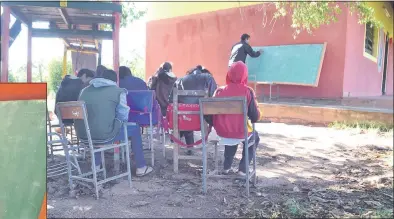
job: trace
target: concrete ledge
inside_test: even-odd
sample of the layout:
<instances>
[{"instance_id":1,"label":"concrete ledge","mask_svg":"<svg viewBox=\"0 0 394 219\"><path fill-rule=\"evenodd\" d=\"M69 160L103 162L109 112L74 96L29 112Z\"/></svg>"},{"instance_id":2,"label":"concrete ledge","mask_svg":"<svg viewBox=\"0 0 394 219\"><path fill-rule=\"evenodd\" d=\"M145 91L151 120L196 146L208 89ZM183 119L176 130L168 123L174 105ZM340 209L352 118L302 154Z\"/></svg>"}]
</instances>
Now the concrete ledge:
<instances>
[{"instance_id":1,"label":"concrete ledge","mask_svg":"<svg viewBox=\"0 0 394 219\"><path fill-rule=\"evenodd\" d=\"M263 118L269 120L273 122L277 122L294 124L313 125L327 125L332 122L337 121L355 122L356 121L368 121L379 122L390 125L393 125L393 113L385 111L379 112L380 111L370 112L364 110L350 109L316 106L309 106L293 105L270 103L259 103L259 107L263 114Z\"/></svg>"}]
</instances>

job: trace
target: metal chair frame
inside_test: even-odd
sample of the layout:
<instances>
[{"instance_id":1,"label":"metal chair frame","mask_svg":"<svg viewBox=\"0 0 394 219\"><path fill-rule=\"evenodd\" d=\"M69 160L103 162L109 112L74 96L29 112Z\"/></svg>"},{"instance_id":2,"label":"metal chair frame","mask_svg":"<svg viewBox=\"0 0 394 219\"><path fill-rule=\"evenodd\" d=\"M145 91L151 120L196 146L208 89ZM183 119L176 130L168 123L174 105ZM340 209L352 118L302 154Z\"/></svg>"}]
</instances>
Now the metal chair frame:
<instances>
[{"instance_id":1,"label":"metal chair frame","mask_svg":"<svg viewBox=\"0 0 394 219\"><path fill-rule=\"evenodd\" d=\"M253 134L253 140L249 144L248 139L249 138L247 124L248 119L247 114L248 111L247 106L247 101L245 97L226 97L222 98L199 98L200 110L201 130L203 137L206 132L206 127L204 123L204 115L212 115L235 114L239 114L243 115L244 121L244 128L245 132L244 135L245 149L245 158L246 176L241 178L244 178L246 182L246 192L248 197L250 192L249 183L250 179L253 178L253 184L257 183L256 182L256 147L254 147L255 143L255 137ZM202 142L203 150L203 166L202 183L203 191L206 195L207 191L207 143L204 137ZM215 169L212 174L209 174L209 177L230 178L239 178L239 176L223 175L219 175L218 162L218 142L216 141L214 142L215 148L215 155L214 153L215 161ZM252 173L249 173L249 151L248 149L251 145L253 148L253 169ZM255 124L253 124L253 133L255 130Z\"/></svg>"},{"instance_id":2,"label":"metal chair frame","mask_svg":"<svg viewBox=\"0 0 394 219\"><path fill-rule=\"evenodd\" d=\"M71 102L57 103L56 106L57 110L59 113L59 121L61 128L63 136L65 136L65 127L61 120L66 119L83 120L87 136L87 140L90 151L91 157L91 167L92 171L83 174L73 175L71 169L71 164L69 155L68 151L72 151L75 152L80 147L72 145L65 147L67 151L66 155L68 170L70 190L71 188L72 190L73 180L77 182L84 181L84 182L93 183L95 189L96 199L98 199L99 195L98 186L107 182L121 178L127 175L128 178L130 189L132 185L131 177L130 156L126 156L127 166L127 173L121 173L107 179L106 172L104 151L112 150L116 148L125 147L126 153L130 155L130 150L128 142L127 129L126 124L123 124L124 138L125 136L124 143L116 144L106 144L99 147L93 145L93 141L91 137L90 129L87 118L88 118L88 115L85 103L82 101L73 101ZM95 158L95 152L101 152L101 156L102 168L96 171ZM98 172L103 172L104 179L99 181L97 177ZM92 179L87 177L93 175ZM83 183L80 184L84 185Z\"/></svg>"},{"instance_id":3,"label":"metal chair frame","mask_svg":"<svg viewBox=\"0 0 394 219\"><path fill-rule=\"evenodd\" d=\"M153 128L156 127L158 128L159 141L163 144L163 153L165 157L165 135L164 131L162 131L163 127L162 128L160 114L158 116L158 123L155 125L153 125L153 108L157 106L154 105L155 95L155 91L149 90L130 90L129 92L128 90L128 95L133 95L131 94L137 95L142 92L151 93L152 103L152 107L145 112L143 111L139 111L136 113L145 114L149 114L149 124L150 132L145 132L148 137L148 147L151 153L151 162L152 168L154 165L154 153L153 134ZM164 132L163 133L163 142L161 139L161 132ZM122 150L122 159L124 159L124 153ZM157 112L160 112L160 108L159 111ZM144 126L139 126L142 127Z\"/></svg>"},{"instance_id":4,"label":"metal chair frame","mask_svg":"<svg viewBox=\"0 0 394 219\"><path fill-rule=\"evenodd\" d=\"M208 90L180 90L175 86L173 89L173 134L175 138L179 139L180 137L180 131L189 131L187 130L180 130L178 125L178 115L188 115L199 114L199 112L193 111L179 111L178 107L179 101L178 103L178 98L179 96L200 97L208 97ZM178 174L179 160L181 159L188 160L192 159L195 160L199 160L203 159L199 156L187 155L179 155L179 147L180 147L175 141L173 144L173 158L174 172ZM202 133L201 135L203 139L205 138L205 134ZM201 121L204 122L204 120Z\"/></svg>"}]
</instances>

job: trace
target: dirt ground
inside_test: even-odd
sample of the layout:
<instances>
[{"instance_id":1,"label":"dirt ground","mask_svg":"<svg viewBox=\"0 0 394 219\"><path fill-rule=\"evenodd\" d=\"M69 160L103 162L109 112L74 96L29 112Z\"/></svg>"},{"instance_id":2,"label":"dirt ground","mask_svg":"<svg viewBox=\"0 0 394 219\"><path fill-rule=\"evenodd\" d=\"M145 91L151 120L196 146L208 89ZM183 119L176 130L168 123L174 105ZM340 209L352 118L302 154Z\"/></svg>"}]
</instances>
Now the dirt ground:
<instances>
[{"instance_id":1,"label":"dirt ground","mask_svg":"<svg viewBox=\"0 0 394 219\"><path fill-rule=\"evenodd\" d=\"M66 176L48 180L48 218L99 218L112 217L129 218L133 217L184 218L255 217L277 217L284 218L307 217L378 217L382 218L393 217L393 135L359 130L339 130L328 128L271 123L257 125L261 140L257 153L257 184L252 188L249 198L245 197L245 190L242 183L229 179L208 179L208 194L204 196L201 192L201 161L180 161L179 174L173 174L172 157L172 147L168 146L166 159L162 157L161 148L156 151L156 161L153 174L140 178L133 176L133 188L129 189L127 180L123 179L118 183L106 184L100 193L100 200L95 199L93 192L86 188L77 187L77 196L69 191ZM242 150L238 150L237 159L233 165L237 167ZM112 156L109 154L107 164L111 163ZM58 161L65 158L57 156ZM208 163L214 163L209 158ZM147 153L146 160L150 160ZM201 151L196 150L197 155Z\"/></svg>"}]
</instances>

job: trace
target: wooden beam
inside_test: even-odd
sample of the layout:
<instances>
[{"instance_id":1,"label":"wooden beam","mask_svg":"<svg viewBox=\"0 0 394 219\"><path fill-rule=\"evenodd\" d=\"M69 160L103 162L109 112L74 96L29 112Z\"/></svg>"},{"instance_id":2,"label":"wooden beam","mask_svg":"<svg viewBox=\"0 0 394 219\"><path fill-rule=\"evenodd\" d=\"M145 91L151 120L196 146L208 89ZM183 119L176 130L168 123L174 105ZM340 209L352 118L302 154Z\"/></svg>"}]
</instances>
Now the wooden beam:
<instances>
[{"instance_id":1,"label":"wooden beam","mask_svg":"<svg viewBox=\"0 0 394 219\"><path fill-rule=\"evenodd\" d=\"M113 45L113 69L117 74L117 82L119 86L119 64L120 66L119 59L119 42L120 24L121 20L120 13L116 12L113 14L115 18L114 22L113 37L112 35ZM121 5L120 4L119 2L114 3L117 4Z\"/></svg>"},{"instance_id":2,"label":"wooden beam","mask_svg":"<svg viewBox=\"0 0 394 219\"><path fill-rule=\"evenodd\" d=\"M58 29L32 29L32 36L35 37L56 38L87 38L102 39L111 40L112 38L112 31L103 31L83 30L78 30Z\"/></svg>"},{"instance_id":3,"label":"wooden beam","mask_svg":"<svg viewBox=\"0 0 394 219\"><path fill-rule=\"evenodd\" d=\"M99 51L95 49L91 48L87 48L81 49L79 47L71 46L66 48L68 49L66 50L70 51L82 53L91 54L97 54Z\"/></svg>"},{"instance_id":4,"label":"wooden beam","mask_svg":"<svg viewBox=\"0 0 394 219\"><path fill-rule=\"evenodd\" d=\"M22 13L17 9L15 7L11 7L10 10L11 10L11 14L18 20L22 21L24 24L28 26L31 25L31 20L30 20ZM4 2L1 3L4 4Z\"/></svg>"},{"instance_id":5,"label":"wooden beam","mask_svg":"<svg viewBox=\"0 0 394 219\"><path fill-rule=\"evenodd\" d=\"M71 25L70 17L69 16L65 8L58 8L58 10L62 18L65 23L65 24L70 25Z\"/></svg>"},{"instance_id":6,"label":"wooden beam","mask_svg":"<svg viewBox=\"0 0 394 219\"><path fill-rule=\"evenodd\" d=\"M98 11L104 11L117 12L121 13L122 11L122 6L119 4L108 2L98 2L92 1L82 2L72 1L68 1L67 4L67 8L71 8L87 10ZM60 8L60 2L58 1L5 1L1 3L3 4L2 5L6 6L35 7L45 7Z\"/></svg>"},{"instance_id":7,"label":"wooden beam","mask_svg":"<svg viewBox=\"0 0 394 219\"><path fill-rule=\"evenodd\" d=\"M2 18L3 16L1 27L2 28L1 33L1 73L0 82L7 83L8 83L8 74L9 54L9 32L10 16L11 12L9 7L3 6L3 11Z\"/></svg>"},{"instance_id":8,"label":"wooden beam","mask_svg":"<svg viewBox=\"0 0 394 219\"><path fill-rule=\"evenodd\" d=\"M32 81L32 26L28 26L28 34L27 51L27 83L31 83Z\"/></svg>"}]
</instances>

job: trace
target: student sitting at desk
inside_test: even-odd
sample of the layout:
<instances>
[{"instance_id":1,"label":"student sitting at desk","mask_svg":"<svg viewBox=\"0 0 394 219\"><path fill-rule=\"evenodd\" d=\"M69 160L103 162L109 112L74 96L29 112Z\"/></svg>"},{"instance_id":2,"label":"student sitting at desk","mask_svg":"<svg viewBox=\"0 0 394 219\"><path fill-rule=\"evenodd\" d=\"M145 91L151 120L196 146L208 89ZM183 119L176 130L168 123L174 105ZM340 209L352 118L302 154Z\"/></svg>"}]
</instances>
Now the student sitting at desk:
<instances>
[{"instance_id":1,"label":"student sitting at desk","mask_svg":"<svg viewBox=\"0 0 394 219\"><path fill-rule=\"evenodd\" d=\"M229 69L226 78L226 85L217 89L213 97L228 97L245 96L247 100L248 111L247 115L249 119L247 124L249 136L249 141L251 141L253 136L257 138L254 146L249 147L249 164L253 157L253 147L257 148L260 140L257 132L252 133L252 127L251 122L254 123L258 121L261 114L259 110L253 89L247 86L248 71L246 66L243 62L239 61L233 64ZM245 165L245 142L243 142L244 136L244 118L240 115L215 115L213 118L213 125L218 136L221 137L220 144L225 145L224 159L224 169L222 173L227 174L230 172L234 157L237 150L238 144L242 142L244 147L241 160L239 164L238 174L244 176L248 168Z\"/></svg>"},{"instance_id":2,"label":"student sitting at desk","mask_svg":"<svg viewBox=\"0 0 394 219\"><path fill-rule=\"evenodd\" d=\"M87 108L88 122L93 143L97 145L104 144L110 144L116 141L120 141L124 139L124 134L122 126L124 122L127 122L130 108L128 107L126 98L127 90L117 87L117 74L112 70L105 70L99 78L96 78L90 81L90 85L83 90L80 95L79 100L85 102ZM128 135L131 139L132 147L132 151L135 155L136 171L136 176L143 176L153 171L152 167L147 166L144 158L142 140L139 125L127 126ZM87 139L84 123L82 120L75 120L75 127L78 136L82 141ZM95 154L95 164L100 170L101 160L100 151Z\"/></svg>"},{"instance_id":3,"label":"student sitting at desk","mask_svg":"<svg viewBox=\"0 0 394 219\"><path fill-rule=\"evenodd\" d=\"M211 98L217 87L215 80L211 73L206 69L200 65L199 65L187 72L185 76L177 80L174 85L180 90L208 90L208 96ZM195 97L185 96L179 96L178 101L179 103L190 104L199 104L199 97L193 96ZM184 137L187 145L190 145L194 143L194 135L193 131L180 131L180 138ZM172 103L173 101L173 95L172 91L169 98L169 102ZM190 155L192 154L192 151L188 149L187 154Z\"/></svg>"}]
</instances>

